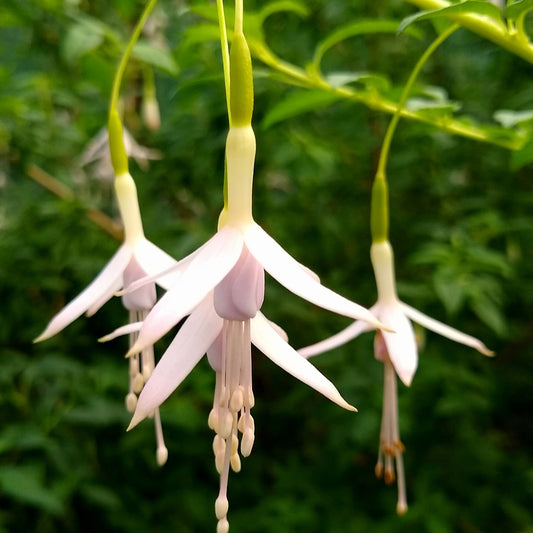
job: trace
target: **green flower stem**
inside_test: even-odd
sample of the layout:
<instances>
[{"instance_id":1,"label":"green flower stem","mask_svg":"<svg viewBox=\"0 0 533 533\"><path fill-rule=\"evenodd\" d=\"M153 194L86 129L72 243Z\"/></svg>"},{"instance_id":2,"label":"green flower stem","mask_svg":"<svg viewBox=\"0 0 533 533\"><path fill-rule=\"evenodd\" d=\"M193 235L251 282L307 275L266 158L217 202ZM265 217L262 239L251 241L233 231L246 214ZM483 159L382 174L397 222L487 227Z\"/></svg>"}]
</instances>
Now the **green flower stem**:
<instances>
[{"instance_id":1,"label":"green flower stem","mask_svg":"<svg viewBox=\"0 0 533 533\"><path fill-rule=\"evenodd\" d=\"M230 61L227 31L224 11L223 0L217 0L217 10L219 25L220 36L222 57L224 77L225 88L227 107L229 124L231 128L231 115L229 106L230 100Z\"/></svg>"},{"instance_id":2,"label":"green flower stem","mask_svg":"<svg viewBox=\"0 0 533 533\"><path fill-rule=\"evenodd\" d=\"M388 189L386 174L386 168L392 139L401 115L402 110L405 106L410 92L419 73L429 58L434 52L460 25L455 24L442 32L425 51L417 62L410 75L404 87L396 110L390 122L384 137L376 174L372 190L371 209L371 231L373 244L388 241L389 219L389 212Z\"/></svg>"},{"instance_id":3,"label":"green flower stem","mask_svg":"<svg viewBox=\"0 0 533 533\"><path fill-rule=\"evenodd\" d=\"M113 82L109 110L108 128L109 136L109 146L112 164L116 175L118 176L128 172L128 160L123 141L122 124L118 110L118 103L120 88L127 63L131 54L131 52L138 38L147 19L158 0L149 0L145 7L128 43L120 61Z\"/></svg>"},{"instance_id":4,"label":"green flower stem","mask_svg":"<svg viewBox=\"0 0 533 533\"><path fill-rule=\"evenodd\" d=\"M231 88L230 57L225 16L224 9L223 0L217 0L217 13L219 24L223 69L228 119L230 129L232 125L231 109L230 108ZM224 203L223 212L225 214L228 208L228 195L227 172L227 166L225 160L224 169L223 198Z\"/></svg>"},{"instance_id":5,"label":"green flower stem","mask_svg":"<svg viewBox=\"0 0 533 533\"><path fill-rule=\"evenodd\" d=\"M533 47L519 26L516 32L510 30L503 24L489 17L470 13L446 15L449 19L483 37L531 63L533 63ZM405 0L408 2L424 10L433 10L445 8L455 4L444 0Z\"/></svg>"},{"instance_id":6,"label":"green flower stem","mask_svg":"<svg viewBox=\"0 0 533 533\"><path fill-rule=\"evenodd\" d=\"M402 109L405 107L409 94L420 71L433 52L460 26L456 24L443 31L424 52L413 69L404 87L398 104L395 112L390 122L385 135L379 160L377 174L381 173L385 175L386 171L386 165L390 148L391 141L400 118Z\"/></svg>"},{"instance_id":7,"label":"green flower stem","mask_svg":"<svg viewBox=\"0 0 533 533\"><path fill-rule=\"evenodd\" d=\"M116 72L113 82L110 104L110 112L117 109L120 88L125 69L133 48L139 36L146 21L158 0L149 0L145 7L123 54Z\"/></svg>"},{"instance_id":8,"label":"green flower stem","mask_svg":"<svg viewBox=\"0 0 533 533\"><path fill-rule=\"evenodd\" d=\"M234 33L237 34L243 34L243 17L244 11L243 4L243 0L235 0L235 10Z\"/></svg>"}]
</instances>

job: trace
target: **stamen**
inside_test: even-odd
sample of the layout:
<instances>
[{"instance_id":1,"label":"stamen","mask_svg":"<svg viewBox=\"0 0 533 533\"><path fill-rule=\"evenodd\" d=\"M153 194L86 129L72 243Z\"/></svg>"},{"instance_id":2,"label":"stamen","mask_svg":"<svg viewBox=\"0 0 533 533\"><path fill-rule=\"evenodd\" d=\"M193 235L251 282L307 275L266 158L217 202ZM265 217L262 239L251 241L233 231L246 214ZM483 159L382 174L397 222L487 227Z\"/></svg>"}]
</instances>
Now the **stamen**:
<instances>
[{"instance_id":1,"label":"stamen","mask_svg":"<svg viewBox=\"0 0 533 533\"><path fill-rule=\"evenodd\" d=\"M398 492L397 513L402 516L407 510L407 505L405 479L403 460L404 446L400 439L399 430L396 374L387 352L386 345L382 334L378 332L375 339L375 354L377 359L384 363L384 378L383 409L381 427L380 443L377 463L375 469L376 476L379 478L383 477L386 484L392 484L396 478Z\"/></svg>"},{"instance_id":2,"label":"stamen","mask_svg":"<svg viewBox=\"0 0 533 533\"><path fill-rule=\"evenodd\" d=\"M131 392L126 396L125 401L126 408L129 413L134 413L135 409L137 405L137 399L138 401L136 394L132 392Z\"/></svg>"},{"instance_id":3,"label":"stamen","mask_svg":"<svg viewBox=\"0 0 533 533\"><path fill-rule=\"evenodd\" d=\"M235 473L241 470L241 459L239 455L239 431L242 435L240 446L242 457L250 455L254 442L254 422L250 412L254 400L252 391L250 323L248 319L243 321L226 319L223 324L222 333L219 341L221 346L220 355L212 353L213 362L218 363L215 368L216 376L215 394L212 408L208 420L209 427L216 433L213 443L216 469L220 476L220 484L219 495L215 503L215 512L218 520L217 531L225 532L229 530L227 518L228 505L227 500L227 491L230 467Z\"/></svg>"},{"instance_id":4,"label":"stamen","mask_svg":"<svg viewBox=\"0 0 533 533\"><path fill-rule=\"evenodd\" d=\"M155 427L157 447L156 452L156 456L157 462L159 466L163 466L167 462L168 456L168 450L165 445L161 422L160 411L158 407L155 411Z\"/></svg>"},{"instance_id":5,"label":"stamen","mask_svg":"<svg viewBox=\"0 0 533 533\"><path fill-rule=\"evenodd\" d=\"M155 365L153 346L149 346L140 353L132 355L129 359L129 375L130 379L129 392L125 400L127 410L132 413L134 412L138 401L138 396L152 373ZM156 438L156 459L159 466L163 466L167 462L168 456L168 450L165 444L163 434L159 408L157 408L152 415L154 419ZM149 309L130 309L129 314L130 323L137 322L142 322L147 316ZM135 343L138 336L138 332L134 332L129 335L130 349Z\"/></svg>"}]
</instances>

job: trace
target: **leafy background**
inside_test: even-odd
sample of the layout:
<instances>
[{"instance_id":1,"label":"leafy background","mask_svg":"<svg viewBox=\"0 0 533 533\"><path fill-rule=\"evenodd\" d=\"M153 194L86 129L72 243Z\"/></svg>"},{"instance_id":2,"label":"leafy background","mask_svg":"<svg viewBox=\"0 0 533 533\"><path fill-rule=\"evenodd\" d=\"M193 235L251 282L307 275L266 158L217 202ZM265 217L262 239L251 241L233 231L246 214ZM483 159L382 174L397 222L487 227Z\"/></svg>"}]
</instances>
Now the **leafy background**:
<instances>
[{"instance_id":1,"label":"leafy background","mask_svg":"<svg viewBox=\"0 0 533 533\"><path fill-rule=\"evenodd\" d=\"M314 361L360 411L357 415L344 412L281 371L260 354L254 354L256 443L240 474L230 476L231 531L254 532L529 532L533 530L532 394L533 371L531 167L527 148L519 152L447 134L419 122L402 121L394 141L388 169L391 193L391 230L401 297L431 315L481 338L498 353L494 360L421 330L420 366L411 389L400 386L401 433L405 446L409 512L401 519L394 514L396 491L373 477L380 422L382 378L380 365L373 359L371 334ZM161 409L170 460L164 468L156 467L153 428L148 421L129 433L123 400L127 390L127 366L121 340L103 346L95 340L125 321L120 301L109 302L94 318L78 320L55 338L38 345L31 344L53 314L85 287L116 249L116 241L87 217L90 208L116 218L111 182L94 178L94 167L80 167L80 154L105 123L110 84L119 55L143 4L124 0L6 0L0 7L0 300L3 304L0 325L0 532L199 532L215 530L213 506L218 486L207 423L215 377L204 360ZM369 257L369 190L388 116L355 101L303 91L257 59L255 122L258 146L255 186L255 219L298 259L319 273L324 283L368 307L376 297ZM145 170L132 161L148 238L179 258L212 235L220 209L224 143L227 127L219 47L203 3L161 0L157 12L168 49L162 50L145 40L128 69L124 95L125 123L138 142L163 154ZM461 102L461 113L497 129L494 112L505 109L527 114L532 107L532 66L467 31L459 29L435 54L421 73L419 92L428 95L427 86L445 88L446 102ZM291 1L263 21L267 49L296 66L310 63L316 44L351 20L406 17L414 8L399 1L357 3L311 0L304 6ZM395 99L417 59L436 34L426 21L417 26L417 35L369 34L342 40L325 55L321 68L329 73L372 73L366 86L357 80L351 87L379 87L385 97ZM303 346L338 331L349 321L307 305L268 279L265 313L285 328L294 346ZM150 132L139 119L143 69L153 67L163 122L158 132ZM72 193L59 197L29 178L41 169ZM264 3L249 1L246 9L259 10ZM303 94L314 94L297 109Z\"/></svg>"}]
</instances>

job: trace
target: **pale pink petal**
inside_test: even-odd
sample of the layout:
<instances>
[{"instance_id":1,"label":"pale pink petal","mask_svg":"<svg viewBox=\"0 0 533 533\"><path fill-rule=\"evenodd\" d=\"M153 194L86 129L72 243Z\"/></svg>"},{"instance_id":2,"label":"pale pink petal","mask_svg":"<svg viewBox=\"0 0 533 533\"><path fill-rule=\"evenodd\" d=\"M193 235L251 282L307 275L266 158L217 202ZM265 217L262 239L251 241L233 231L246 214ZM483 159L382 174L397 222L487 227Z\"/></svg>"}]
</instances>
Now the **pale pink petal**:
<instances>
[{"instance_id":1,"label":"pale pink petal","mask_svg":"<svg viewBox=\"0 0 533 533\"><path fill-rule=\"evenodd\" d=\"M236 263L241 253L243 242L240 231L233 228L227 227L220 231L208 241L199 254L195 256L169 291L165 293L145 319L136 341L127 354L137 353L149 345L153 344L196 307L216 285L220 282Z\"/></svg>"},{"instance_id":2,"label":"pale pink petal","mask_svg":"<svg viewBox=\"0 0 533 533\"><path fill-rule=\"evenodd\" d=\"M42 334L33 341L38 342L49 338L56 334L80 316L90 308L97 302L103 304L102 299L103 295L111 297L113 293L109 294L110 287L116 287L117 280L122 281L123 272L132 257L132 250L130 246L123 244L118 250L91 284L57 314L51 320Z\"/></svg>"},{"instance_id":3,"label":"pale pink petal","mask_svg":"<svg viewBox=\"0 0 533 533\"><path fill-rule=\"evenodd\" d=\"M98 299L92 303L85 313L87 317L91 317L106 303L110 300L123 285L123 274L117 278L113 284L108 287L106 291L102 293Z\"/></svg>"},{"instance_id":4,"label":"pale pink petal","mask_svg":"<svg viewBox=\"0 0 533 533\"><path fill-rule=\"evenodd\" d=\"M412 307L402 302L400 304L404 312L411 320L432 331L449 339L475 349L487 356L493 356L494 352L489 349L478 339L440 322L424 314Z\"/></svg>"},{"instance_id":5,"label":"pale pink petal","mask_svg":"<svg viewBox=\"0 0 533 533\"><path fill-rule=\"evenodd\" d=\"M267 320L269 324L280 337L286 342L288 342L288 336L287 332L276 323L272 321L267 319Z\"/></svg>"},{"instance_id":6,"label":"pale pink petal","mask_svg":"<svg viewBox=\"0 0 533 533\"><path fill-rule=\"evenodd\" d=\"M132 428L149 415L177 388L211 346L219 334L222 328L223 320L215 313L212 301L212 295L202 301L187 319L158 363L148 381L145 385L139 397L134 415L128 429Z\"/></svg>"},{"instance_id":7,"label":"pale pink petal","mask_svg":"<svg viewBox=\"0 0 533 533\"><path fill-rule=\"evenodd\" d=\"M260 262L268 273L289 290L295 294L327 310L356 319L364 320L376 327L381 328L385 327L367 309L343 297L322 285L302 269L302 265L293 258L273 239L261 228L256 223L248 228L245 234L245 244L254 257Z\"/></svg>"},{"instance_id":8,"label":"pale pink petal","mask_svg":"<svg viewBox=\"0 0 533 533\"><path fill-rule=\"evenodd\" d=\"M410 385L416 371L418 362L418 356L415 335L410 321L405 315L399 302L388 304L380 305L376 311L380 319L394 330L394 333L386 332L382 332L390 359L400 379L406 386Z\"/></svg>"},{"instance_id":9,"label":"pale pink petal","mask_svg":"<svg viewBox=\"0 0 533 533\"><path fill-rule=\"evenodd\" d=\"M143 321L139 322L133 322L125 325L114 330L113 332L98 339L98 342L107 342L116 338L120 336L126 335L137 332L141 329Z\"/></svg>"},{"instance_id":10,"label":"pale pink petal","mask_svg":"<svg viewBox=\"0 0 533 533\"><path fill-rule=\"evenodd\" d=\"M163 263L159 269L156 262L149 259L149 256L145 257L146 246L142 244L142 258L136 253L137 260L149 274L141 279L137 280L126 287L122 290L117 292L116 296L122 296L135 291L151 283L157 283L166 290L169 290L190 263L203 249L209 242L209 240L199 248L179 261L176 261L169 256L173 263L166 266ZM167 255L167 254L145 239L144 241L154 247L162 254Z\"/></svg>"},{"instance_id":11,"label":"pale pink petal","mask_svg":"<svg viewBox=\"0 0 533 533\"><path fill-rule=\"evenodd\" d=\"M356 409L344 400L335 386L310 363L296 352L290 345L283 340L269 323L267 319L259 312L251 321L251 337L252 343L277 365L299 380L313 388L335 403L344 408L350 410L355 411Z\"/></svg>"},{"instance_id":12,"label":"pale pink petal","mask_svg":"<svg viewBox=\"0 0 533 533\"><path fill-rule=\"evenodd\" d=\"M299 349L298 352L303 357L308 358L329 351L342 345L352 340L362 333L372 329L370 325L365 321L358 320L354 322L346 328L338 333L322 341L312 345Z\"/></svg>"}]
</instances>

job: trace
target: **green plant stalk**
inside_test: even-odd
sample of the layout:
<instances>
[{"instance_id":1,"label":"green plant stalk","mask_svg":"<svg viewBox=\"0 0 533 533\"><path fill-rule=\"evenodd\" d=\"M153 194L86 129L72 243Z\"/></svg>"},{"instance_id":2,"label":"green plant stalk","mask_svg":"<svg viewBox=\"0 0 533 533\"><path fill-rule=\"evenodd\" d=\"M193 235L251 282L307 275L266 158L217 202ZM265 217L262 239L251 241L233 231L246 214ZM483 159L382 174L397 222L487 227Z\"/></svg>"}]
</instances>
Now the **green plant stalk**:
<instances>
[{"instance_id":1,"label":"green plant stalk","mask_svg":"<svg viewBox=\"0 0 533 533\"><path fill-rule=\"evenodd\" d=\"M120 88L127 63L130 57L132 49L136 42L149 15L156 4L157 0L149 0L145 7L128 43L119 63L113 82L109 108L108 128L109 140L109 146L112 164L116 177L128 173L128 159L123 140L123 131L122 124L118 110L118 101L120 92Z\"/></svg>"},{"instance_id":2,"label":"green plant stalk","mask_svg":"<svg viewBox=\"0 0 533 533\"><path fill-rule=\"evenodd\" d=\"M482 142L487 142L511 150L517 150L523 147L526 139L516 133L515 139L490 138L486 131L473 125L465 124L458 120L448 117L429 117L420 112L402 108L396 103L383 97L378 92L372 93L365 91L357 90L347 86L334 88L322 77L316 73L312 74L301 68L282 60L276 56L264 45L259 41L249 38L248 42L253 55L265 64L282 75L285 82L301 87L319 89L330 92L342 98L361 103L370 109L391 114L396 113L400 108L400 117L432 125L447 133L461 136Z\"/></svg>"},{"instance_id":3,"label":"green plant stalk","mask_svg":"<svg viewBox=\"0 0 533 533\"><path fill-rule=\"evenodd\" d=\"M225 89L229 126L231 127L231 116L229 104L230 100L230 66L229 49L226 24L224 11L223 0L217 0L217 13L218 17L221 46L223 68Z\"/></svg>"},{"instance_id":4,"label":"green plant stalk","mask_svg":"<svg viewBox=\"0 0 533 533\"><path fill-rule=\"evenodd\" d=\"M531 63L533 63L533 47L523 32L517 31L511 31L502 24L488 17L475 14L464 13L445 15L452 21L472 31ZM444 8L455 5L445 0L404 0L424 10L434 10Z\"/></svg>"},{"instance_id":5,"label":"green plant stalk","mask_svg":"<svg viewBox=\"0 0 533 533\"><path fill-rule=\"evenodd\" d=\"M230 104L231 87L230 78L230 55L228 42L227 31L224 9L223 0L217 0L217 14L219 23L219 27L222 57L224 80L227 110L229 127L231 128L232 122ZM228 195L227 176L226 161L224 167L223 198L224 206L222 211L227 211L228 207Z\"/></svg>"},{"instance_id":6,"label":"green plant stalk","mask_svg":"<svg viewBox=\"0 0 533 533\"><path fill-rule=\"evenodd\" d=\"M243 15L244 13L243 0L235 0L235 9L234 32L236 34L243 34Z\"/></svg>"},{"instance_id":7,"label":"green plant stalk","mask_svg":"<svg viewBox=\"0 0 533 533\"><path fill-rule=\"evenodd\" d=\"M109 109L111 114L112 111L117 111L118 100L119 96L121 83L123 78L124 72L131 54L133 48L139 37L143 27L146 21L157 2L157 0L149 0L144 9L136 25L119 63L113 82Z\"/></svg>"},{"instance_id":8,"label":"green plant stalk","mask_svg":"<svg viewBox=\"0 0 533 533\"><path fill-rule=\"evenodd\" d=\"M388 189L386 174L386 168L392 140L403 109L407 101L410 92L422 68L429 58L442 43L455 31L460 27L456 24L443 31L425 51L415 65L404 87L396 110L389 124L384 137L372 190L371 211L371 231L373 243L383 242L388 240L389 220L389 212Z\"/></svg>"},{"instance_id":9,"label":"green plant stalk","mask_svg":"<svg viewBox=\"0 0 533 533\"><path fill-rule=\"evenodd\" d=\"M449 36L459 28L459 25L455 24L442 32L431 44L425 51L420 58L413 69L405 85L403 90L395 112L388 126L383 142L378 165L377 174L381 173L385 174L386 170L386 166L390 149L390 144L400 118L402 109L404 108L411 90L422 68L433 53Z\"/></svg>"}]
</instances>

